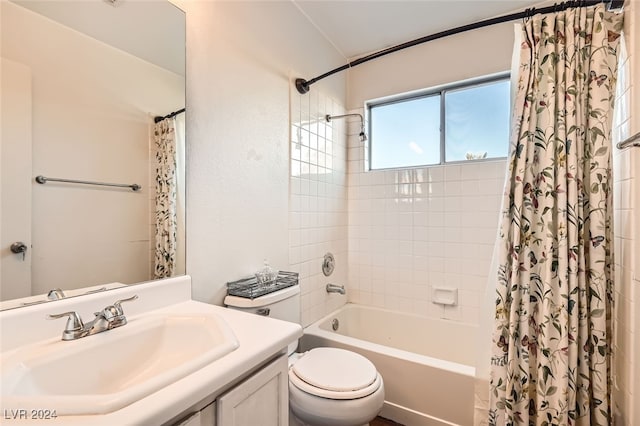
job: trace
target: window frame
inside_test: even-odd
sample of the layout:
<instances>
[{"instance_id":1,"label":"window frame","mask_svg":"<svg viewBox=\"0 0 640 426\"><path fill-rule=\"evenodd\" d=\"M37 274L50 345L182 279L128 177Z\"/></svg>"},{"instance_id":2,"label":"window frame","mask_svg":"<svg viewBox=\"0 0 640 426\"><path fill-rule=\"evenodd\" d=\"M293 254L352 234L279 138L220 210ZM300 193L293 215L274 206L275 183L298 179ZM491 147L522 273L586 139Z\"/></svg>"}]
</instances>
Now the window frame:
<instances>
[{"instance_id":1,"label":"window frame","mask_svg":"<svg viewBox=\"0 0 640 426\"><path fill-rule=\"evenodd\" d=\"M367 132L368 130L368 145L366 151L368 167L366 171L376 171L410 169L441 166L451 164L466 164L470 163L503 160L508 156L464 160L446 161L446 120L445 111L446 93L463 89L485 85L502 81L511 81L510 71L491 75L442 85L427 89L396 96L365 102L365 108L368 119ZM440 152L440 163L409 166L404 166L381 168L372 168L372 157L374 137L371 116L372 118L371 109L376 107L389 105L439 95L440 97L440 118L439 116L440 136L439 144ZM506 142L508 147L509 141ZM511 111L511 104L509 108Z\"/></svg>"}]
</instances>

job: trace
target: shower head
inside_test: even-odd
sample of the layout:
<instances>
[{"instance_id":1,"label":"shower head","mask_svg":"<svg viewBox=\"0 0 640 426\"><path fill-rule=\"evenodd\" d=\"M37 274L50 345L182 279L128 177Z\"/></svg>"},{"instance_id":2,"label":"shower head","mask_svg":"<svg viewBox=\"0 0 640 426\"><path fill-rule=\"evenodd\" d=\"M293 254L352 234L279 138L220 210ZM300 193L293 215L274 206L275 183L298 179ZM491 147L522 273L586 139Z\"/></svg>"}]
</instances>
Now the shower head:
<instances>
[{"instance_id":1,"label":"shower head","mask_svg":"<svg viewBox=\"0 0 640 426\"><path fill-rule=\"evenodd\" d=\"M357 113L350 113L352 114L334 115L328 115L330 114L325 115L325 118L327 122L331 122L332 119L346 118L347 117L356 116L360 118L361 123L361 127L360 131L359 136L360 141L363 142L367 140L367 137L365 133L364 124L364 120L362 115Z\"/></svg>"}]
</instances>

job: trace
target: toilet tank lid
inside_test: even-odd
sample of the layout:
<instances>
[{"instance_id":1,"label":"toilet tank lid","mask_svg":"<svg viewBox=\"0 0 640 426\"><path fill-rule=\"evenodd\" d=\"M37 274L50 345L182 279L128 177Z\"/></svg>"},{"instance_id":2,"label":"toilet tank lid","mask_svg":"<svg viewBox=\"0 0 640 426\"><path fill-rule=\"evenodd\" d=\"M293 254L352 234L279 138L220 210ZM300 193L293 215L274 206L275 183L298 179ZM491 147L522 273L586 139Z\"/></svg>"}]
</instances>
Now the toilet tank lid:
<instances>
[{"instance_id":1,"label":"toilet tank lid","mask_svg":"<svg viewBox=\"0 0 640 426\"><path fill-rule=\"evenodd\" d=\"M235 296L227 295L224 300L224 305L239 308L254 308L266 306L294 296L301 292L298 285L290 287L252 299Z\"/></svg>"}]
</instances>

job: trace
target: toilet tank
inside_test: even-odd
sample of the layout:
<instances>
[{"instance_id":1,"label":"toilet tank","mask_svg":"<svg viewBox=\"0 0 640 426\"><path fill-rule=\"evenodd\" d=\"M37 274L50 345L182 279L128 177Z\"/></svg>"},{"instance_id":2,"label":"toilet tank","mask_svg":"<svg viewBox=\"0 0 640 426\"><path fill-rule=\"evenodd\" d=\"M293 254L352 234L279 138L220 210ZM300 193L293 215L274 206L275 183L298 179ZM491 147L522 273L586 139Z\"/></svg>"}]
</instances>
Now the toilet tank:
<instances>
[{"instance_id":1,"label":"toilet tank","mask_svg":"<svg viewBox=\"0 0 640 426\"><path fill-rule=\"evenodd\" d=\"M300 289L298 284L269 294L252 299L235 296L227 295L224 300L224 304L229 308L265 316L285 321L301 324L300 315L301 315L300 296ZM290 355L294 353L298 345L298 339L287 346L287 354Z\"/></svg>"},{"instance_id":2,"label":"toilet tank","mask_svg":"<svg viewBox=\"0 0 640 426\"><path fill-rule=\"evenodd\" d=\"M300 324L300 288L298 284L290 287L252 299L235 296L227 295L224 300L224 304L228 307L273 318Z\"/></svg>"}]
</instances>

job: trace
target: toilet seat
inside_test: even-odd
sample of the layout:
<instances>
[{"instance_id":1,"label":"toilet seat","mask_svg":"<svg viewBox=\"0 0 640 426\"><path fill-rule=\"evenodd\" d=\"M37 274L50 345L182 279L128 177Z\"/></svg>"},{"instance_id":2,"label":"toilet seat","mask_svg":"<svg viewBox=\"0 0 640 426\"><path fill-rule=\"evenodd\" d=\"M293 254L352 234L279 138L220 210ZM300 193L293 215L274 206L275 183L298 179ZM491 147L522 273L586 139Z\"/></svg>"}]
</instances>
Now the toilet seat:
<instances>
[{"instance_id":1,"label":"toilet seat","mask_svg":"<svg viewBox=\"0 0 640 426\"><path fill-rule=\"evenodd\" d=\"M359 354L341 349L324 347L312 349L291 366L289 373L290 383L300 389L312 395L330 399L355 399L364 397L372 394L380 387L381 379L374 365L367 359Z\"/></svg>"}]
</instances>

